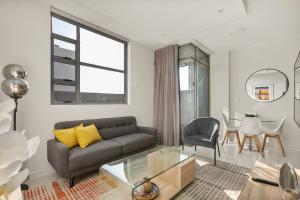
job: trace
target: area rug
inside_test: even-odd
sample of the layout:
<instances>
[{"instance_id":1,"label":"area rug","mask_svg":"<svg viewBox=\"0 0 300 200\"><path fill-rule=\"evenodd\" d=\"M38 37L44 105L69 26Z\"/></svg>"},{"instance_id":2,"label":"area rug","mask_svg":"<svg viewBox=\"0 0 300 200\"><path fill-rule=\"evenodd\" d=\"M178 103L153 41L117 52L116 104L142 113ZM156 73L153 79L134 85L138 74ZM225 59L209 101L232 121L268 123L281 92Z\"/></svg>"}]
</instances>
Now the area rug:
<instances>
[{"instance_id":1,"label":"area rug","mask_svg":"<svg viewBox=\"0 0 300 200\"><path fill-rule=\"evenodd\" d=\"M196 176L193 182L191 183L178 194L175 196L174 200L194 200L198 199L209 200L234 200L238 199L239 194L246 183L248 179L248 176L251 170L240 166L218 161L216 167L210 164L202 165L196 169Z\"/></svg>"},{"instance_id":2,"label":"area rug","mask_svg":"<svg viewBox=\"0 0 300 200\"><path fill-rule=\"evenodd\" d=\"M247 180L250 169L227 163L218 161L216 166L206 163L200 162L199 156L196 156L196 160L199 165L197 165L195 180L173 198L176 200L191 200L204 199L215 200L219 199L226 200L232 200L237 199L240 192ZM102 195L112 189L117 187L116 181L111 179L109 176L96 174L91 175L82 179L72 188L68 188L68 183L65 179L57 180L47 185L44 185L31 188L27 191L22 192L24 200L101 200Z\"/></svg>"}]
</instances>

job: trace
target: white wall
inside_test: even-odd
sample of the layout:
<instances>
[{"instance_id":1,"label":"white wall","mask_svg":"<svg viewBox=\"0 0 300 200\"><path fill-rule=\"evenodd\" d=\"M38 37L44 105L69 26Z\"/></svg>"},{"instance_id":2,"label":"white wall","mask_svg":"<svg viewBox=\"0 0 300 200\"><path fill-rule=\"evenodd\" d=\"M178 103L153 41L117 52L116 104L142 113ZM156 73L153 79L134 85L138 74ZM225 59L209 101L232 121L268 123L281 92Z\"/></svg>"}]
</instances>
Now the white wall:
<instances>
[{"instance_id":1,"label":"white wall","mask_svg":"<svg viewBox=\"0 0 300 200\"><path fill-rule=\"evenodd\" d=\"M230 83L229 76L229 53L230 52L227 51L223 52L215 52L215 54L211 55L210 60L210 116L219 119L222 123L221 114L224 110L225 111L229 113L229 81ZM223 130L223 126L222 125L221 130ZM222 138L222 135L219 137Z\"/></svg>"},{"instance_id":2,"label":"white wall","mask_svg":"<svg viewBox=\"0 0 300 200\"><path fill-rule=\"evenodd\" d=\"M153 111L153 90L154 70L153 72L154 55L153 51L134 42L130 42L129 51L129 105L50 105L50 6L37 0L29 0L25 1L19 0L0 0L0 62L1 70L6 64L15 63L25 66L29 75L28 79L30 86L30 91L19 103L17 126L17 130L26 129L26 136L31 137L37 135L41 137L41 145L36 156L31 159L27 164L33 175L47 173L51 168L47 161L46 144L47 139L53 138L52 128L55 122L70 120L93 118L112 117L132 115L137 117L138 124L148 126L152 126ZM83 12L83 8L70 10L71 7L62 4L62 6L58 8L64 10L64 6L72 14L83 18L88 21L97 22L90 11ZM1 101L7 98L1 91L0 98ZM4 79L1 75L0 82ZM99 22L98 26L103 25Z\"/></svg>"},{"instance_id":3,"label":"white wall","mask_svg":"<svg viewBox=\"0 0 300 200\"><path fill-rule=\"evenodd\" d=\"M283 141L286 147L287 151L300 150L299 142L300 138L300 130L294 122L293 115L293 97L294 79L293 75L294 71L294 63L299 52L300 48L300 39L295 39L294 41L268 44L247 49L233 52L230 53L230 106L231 113L238 112L238 113L255 112L259 114L262 118L267 119L279 120L284 115L289 116L284 126ZM250 98L245 91L245 83L248 77L254 72L263 68L274 68L279 70L286 74L289 80L290 86L288 91L283 98L273 102L258 102Z\"/></svg>"}]
</instances>

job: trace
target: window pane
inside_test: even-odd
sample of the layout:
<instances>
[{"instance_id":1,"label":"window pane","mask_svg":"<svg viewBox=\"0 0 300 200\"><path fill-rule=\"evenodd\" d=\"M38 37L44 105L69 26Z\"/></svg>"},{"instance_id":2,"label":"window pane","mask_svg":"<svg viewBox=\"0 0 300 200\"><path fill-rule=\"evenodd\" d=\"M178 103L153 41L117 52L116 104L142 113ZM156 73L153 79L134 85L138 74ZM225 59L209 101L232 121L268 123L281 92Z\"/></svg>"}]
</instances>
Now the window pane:
<instances>
[{"instance_id":1,"label":"window pane","mask_svg":"<svg viewBox=\"0 0 300 200\"><path fill-rule=\"evenodd\" d=\"M180 89L181 91L185 91L189 90L190 80L189 66L185 66L183 67L179 67L179 73L180 85Z\"/></svg>"},{"instance_id":2,"label":"window pane","mask_svg":"<svg viewBox=\"0 0 300 200\"><path fill-rule=\"evenodd\" d=\"M108 94L90 93L81 93L81 102L88 103L120 103L124 103L124 99L125 95L123 94Z\"/></svg>"},{"instance_id":3,"label":"window pane","mask_svg":"<svg viewBox=\"0 0 300 200\"><path fill-rule=\"evenodd\" d=\"M69 80L75 81L75 66L73 65L66 64L62 63L54 62L54 79L58 79Z\"/></svg>"},{"instance_id":4,"label":"window pane","mask_svg":"<svg viewBox=\"0 0 300 200\"><path fill-rule=\"evenodd\" d=\"M74 102L75 98L75 86L71 86L59 85L55 84L54 87L54 97L55 101L61 102L64 103L70 103Z\"/></svg>"},{"instance_id":5,"label":"window pane","mask_svg":"<svg viewBox=\"0 0 300 200\"><path fill-rule=\"evenodd\" d=\"M54 55L57 56L71 59L75 60L75 45L71 43L66 42L56 39L54 39Z\"/></svg>"},{"instance_id":6,"label":"window pane","mask_svg":"<svg viewBox=\"0 0 300 200\"><path fill-rule=\"evenodd\" d=\"M97 65L108 67L116 69L124 70L124 44L120 42L111 39L92 32L82 28L80 28L80 58L81 62L84 62Z\"/></svg>"},{"instance_id":7,"label":"window pane","mask_svg":"<svg viewBox=\"0 0 300 200\"><path fill-rule=\"evenodd\" d=\"M124 94L124 73L117 72L106 70L96 68L92 67L80 66L80 92L83 93L96 93L117 94Z\"/></svg>"},{"instance_id":8,"label":"window pane","mask_svg":"<svg viewBox=\"0 0 300 200\"><path fill-rule=\"evenodd\" d=\"M76 26L64 21L54 17L52 17L52 32L69 38L76 39Z\"/></svg>"}]
</instances>

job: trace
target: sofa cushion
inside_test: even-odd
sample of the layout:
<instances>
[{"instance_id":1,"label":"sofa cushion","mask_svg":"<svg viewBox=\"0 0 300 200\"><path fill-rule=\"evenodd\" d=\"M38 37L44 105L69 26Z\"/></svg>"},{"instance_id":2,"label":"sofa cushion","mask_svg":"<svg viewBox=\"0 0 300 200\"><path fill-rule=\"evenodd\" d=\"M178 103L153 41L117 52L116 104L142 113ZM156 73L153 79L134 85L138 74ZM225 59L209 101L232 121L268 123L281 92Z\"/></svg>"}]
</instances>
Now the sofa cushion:
<instances>
[{"instance_id":1,"label":"sofa cushion","mask_svg":"<svg viewBox=\"0 0 300 200\"><path fill-rule=\"evenodd\" d=\"M144 133L134 133L136 134L131 134L124 136L122 136L111 139L112 140L116 142L117 142L123 146L123 153L125 154L137 151L155 144L155 138L153 135Z\"/></svg>"},{"instance_id":2,"label":"sofa cushion","mask_svg":"<svg viewBox=\"0 0 300 200\"><path fill-rule=\"evenodd\" d=\"M138 129L136 125L130 125L126 126L123 126L110 128L100 129L99 132L102 138L106 140L117 137L124 136L130 134L139 132L138 131Z\"/></svg>"},{"instance_id":3,"label":"sofa cushion","mask_svg":"<svg viewBox=\"0 0 300 200\"><path fill-rule=\"evenodd\" d=\"M100 165L105 162L118 158L122 153L122 146L120 143L113 141L109 140L105 141L105 140L93 144L83 149L79 148L81 147L76 147L70 150L69 155L69 170L72 171L98 164Z\"/></svg>"},{"instance_id":4,"label":"sofa cushion","mask_svg":"<svg viewBox=\"0 0 300 200\"><path fill-rule=\"evenodd\" d=\"M59 122L54 125L55 129L61 129L70 128L75 126L81 123L85 126L93 124L98 128L96 129L103 129L116 127L120 127L132 125L137 126L136 120L135 117L117 117L115 118L111 118L93 119L81 120L71 121Z\"/></svg>"},{"instance_id":5,"label":"sofa cushion","mask_svg":"<svg viewBox=\"0 0 300 200\"><path fill-rule=\"evenodd\" d=\"M92 125L90 124L95 124L101 136L104 140L110 139L114 137L117 137L133 133L137 133L138 131L137 125L135 117L129 117L131 116L127 117L107 118L98 119L94 119L82 120L71 121L59 122L54 125L55 129L63 129L73 127L81 123L85 126Z\"/></svg>"}]
</instances>

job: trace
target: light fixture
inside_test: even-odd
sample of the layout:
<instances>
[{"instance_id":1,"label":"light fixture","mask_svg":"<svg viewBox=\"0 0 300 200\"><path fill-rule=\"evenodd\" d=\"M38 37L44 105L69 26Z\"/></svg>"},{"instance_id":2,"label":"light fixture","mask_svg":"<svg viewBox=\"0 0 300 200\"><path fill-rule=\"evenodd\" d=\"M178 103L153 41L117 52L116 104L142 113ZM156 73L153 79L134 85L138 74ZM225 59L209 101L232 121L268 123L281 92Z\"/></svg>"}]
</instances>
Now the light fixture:
<instances>
[{"instance_id":1,"label":"light fixture","mask_svg":"<svg viewBox=\"0 0 300 200\"><path fill-rule=\"evenodd\" d=\"M17 111L18 99L23 97L27 93L29 89L28 82L24 80L27 76L27 72L26 71L21 65L15 64L9 64L4 67L2 73L5 79L2 83L1 86L2 91L8 96L14 99L16 106L14 110L14 120L13 129L16 130L16 115Z\"/></svg>"}]
</instances>

